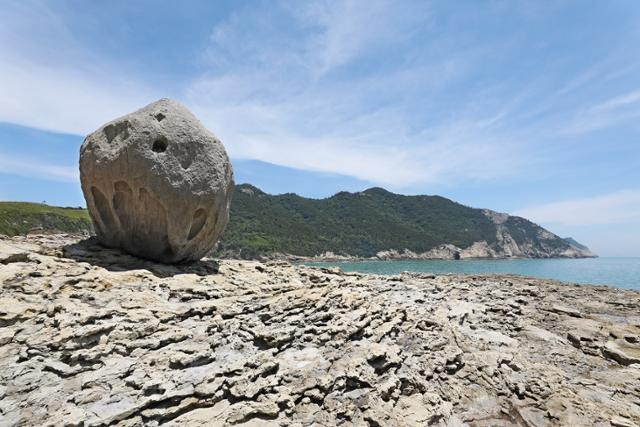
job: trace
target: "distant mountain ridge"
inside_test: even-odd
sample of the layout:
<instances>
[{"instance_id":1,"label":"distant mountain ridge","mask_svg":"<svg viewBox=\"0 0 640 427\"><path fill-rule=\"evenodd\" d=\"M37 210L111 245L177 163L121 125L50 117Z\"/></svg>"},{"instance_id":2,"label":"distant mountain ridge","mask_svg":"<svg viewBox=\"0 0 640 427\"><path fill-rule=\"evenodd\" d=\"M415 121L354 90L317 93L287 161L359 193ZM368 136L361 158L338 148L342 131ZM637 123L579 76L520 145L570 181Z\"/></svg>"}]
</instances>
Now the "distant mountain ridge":
<instances>
[{"instance_id":1,"label":"distant mountain ridge","mask_svg":"<svg viewBox=\"0 0 640 427\"><path fill-rule=\"evenodd\" d=\"M392 193L381 188L373 188L357 193L341 192L324 199L311 199L292 194L270 195L249 184L236 185L231 205L230 222L219 244L216 255L230 257L290 256L328 258L425 259L590 257L596 256L587 247L570 238L564 239L525 219L485 209L470 208L440 196L406 196ZM13 235L34 232L91 232L91 223L86 209L53 207L44 204L15 202L0 202L0 234Z\"/></svg>"},{"instance_id":2,"label":"distant mountain ridge","mask_svg":"<svg viewBox=\"0 0 640 427\"><path fill-rule=\"evenodd\" d=\"M231 208L231 220L219 246L219 251L227 255L252 257L261 255L282 254L326 258L357 257L388 259L454 259L477 258L543 258L562 257L575 258L596 256L590 250L574 241L566 240L523 218L484 209L474 209L439 196L404 196L376 187L357 193L341 192L324 199L309 199L294 194L270 195L249 184L237 185Z\"/></svg>"}]
</instances>

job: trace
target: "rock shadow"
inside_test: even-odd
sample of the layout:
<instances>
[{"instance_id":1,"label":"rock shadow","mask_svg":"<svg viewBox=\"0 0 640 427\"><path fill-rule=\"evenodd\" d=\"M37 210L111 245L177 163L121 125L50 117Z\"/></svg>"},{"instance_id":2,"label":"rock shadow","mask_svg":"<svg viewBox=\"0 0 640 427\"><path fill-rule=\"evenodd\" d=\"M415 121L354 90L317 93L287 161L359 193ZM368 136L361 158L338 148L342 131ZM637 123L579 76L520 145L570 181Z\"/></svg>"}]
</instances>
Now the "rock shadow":
<instances>
[{"instance_id":1,"label":"rock shadow","mask_svg":"<svg viewBox=\"0 0 640 427\"><path fill-rule=\"evenodd\" d=\"M206 259L187 264L165 264L141 258L128 254L117 249L106 248L98 243L97 237L90 237L75 243L66 245L62 248L64 257L80 262L88 263L92 265L101 267L109 271L116 271L147 270L157 277L164 278L171 277L181 274L195 274L201 276L205 276L219 273L219 264L215 261Z\"/></svg>"}]
</instances>

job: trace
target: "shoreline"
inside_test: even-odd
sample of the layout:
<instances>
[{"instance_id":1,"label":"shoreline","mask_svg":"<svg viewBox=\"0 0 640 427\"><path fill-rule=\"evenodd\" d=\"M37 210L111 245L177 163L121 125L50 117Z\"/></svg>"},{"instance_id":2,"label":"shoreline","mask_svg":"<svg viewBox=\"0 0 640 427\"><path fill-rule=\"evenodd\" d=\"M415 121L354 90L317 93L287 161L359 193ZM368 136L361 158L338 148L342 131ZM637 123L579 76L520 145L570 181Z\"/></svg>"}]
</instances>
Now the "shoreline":
<instances>
[{"instance_id":1,"label":"shoreline","mask_svg":"<svg viewBox=\"0 0 640 427\"><path fill-rule=\"evenodd\" d=\"M465 261L488 260L534 260L557 259L588 259L601 258L598 256L587 256L565 257L558 256L552 257L526 257L522 256L502 257L474 257L456 258L422 257L406 257L402 256L390 258L347 256L304 256L288 254L276 254L274 255L268 255L264 256L263 260L280 260L292 262L350 262L373 261ZM238 258L227 258L230 259L240 259Z\"/></svg>"},{"instance_id":2,"label":"shoreline","mask_svg":"<svg viewBox=\"0 0 640 427\"><path fill-rule=\"evenodd\" d=\"M473 275L477 276L488 275L512 275L537 279L555 280L566 283L576 283L584 285L602 285L614 288L640 290L640 257L609 258L578 259L476 259L455 261L445 260L402 260L322 261L294 261L293 264L320 267L336 267L348 272L359 272L365 274L373 274L392 275L410 272L440 275Z\"/></svg>"},{"instance_id":3,"label":"shoreline","mask_svg":"<svg viewBox=\"0 0 640 427\"><path fill-rule=\"evenodd\" d=\"M346 256L342 257L308 257L293 255L287 255L282 257L266 257L265 260L281 260L293 262L354 262L377 261L383 262L388 261L461 261L489 261L493 260L497 261L508 260L558 260L581 259L590 259L601 258L600 256L566 257L523 257L519 256L515 257L471 257L459 259L451 258L430 258L426 257L422 258L408 257L386 258Z\"/></svg>"}]
</instances>

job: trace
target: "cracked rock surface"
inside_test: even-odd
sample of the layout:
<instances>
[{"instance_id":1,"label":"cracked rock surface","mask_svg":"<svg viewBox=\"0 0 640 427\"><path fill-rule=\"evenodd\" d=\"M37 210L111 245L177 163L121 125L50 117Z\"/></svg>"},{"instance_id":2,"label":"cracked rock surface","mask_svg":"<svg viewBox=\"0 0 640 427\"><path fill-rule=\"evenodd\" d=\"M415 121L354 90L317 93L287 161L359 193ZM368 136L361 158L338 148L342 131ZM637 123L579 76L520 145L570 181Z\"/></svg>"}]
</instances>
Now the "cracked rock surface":
<instances>
[{"instance_id":1,"label":"cracked rock surface","mask_svg":"<svg viewBox=\"0 0 640 427\"><path fill-rule=\"evenodd\" d=\"M66 235L0 238L0 426L42 425L319 426L331 425L406 426L439 425L453 426L560 425L632 426L640 424L640 292L603 287L575 285L513 276L433 276L421 274L374 276L291 265L285 262L205 261L189 266L170 266L144 261Z\"/></svg>"}]
</instances>

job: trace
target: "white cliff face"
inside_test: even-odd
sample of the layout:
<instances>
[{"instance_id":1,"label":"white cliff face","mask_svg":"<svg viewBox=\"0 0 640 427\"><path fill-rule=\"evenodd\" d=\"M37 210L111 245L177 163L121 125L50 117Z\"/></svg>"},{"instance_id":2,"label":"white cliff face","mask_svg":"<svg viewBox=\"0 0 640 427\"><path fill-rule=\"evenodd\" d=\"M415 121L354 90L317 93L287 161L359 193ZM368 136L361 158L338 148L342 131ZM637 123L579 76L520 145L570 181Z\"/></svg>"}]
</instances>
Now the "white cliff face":
<instances>
[{"instance_id":1,"label":"white cliff face","mask_svg":"<svg viewBox=\"0 0 640 427\"><path fill-rule=\"evenodd\" d=\"M430 258L435 259L458 259L459 257L460 249L454 245L450 244L444 244L432 249L425 254Z\"/></svg>"},{"instance_id":2,"label":"white cliff face","mask_svg":"<svg viewBox=\"0 0 640 427\"><path fill-rule=\"evenodd\" d=\"M465 249L460 251L460 259L479 258L496 258L497 256L496 252L488 245L486 241L479 241L481 242L476 242L469 247Z\"/></svg>"},{"instance_id":3,"label":"white cliff face","mask_svg":"<svg viewBox=\"0 0 640 427\"><path fill-rule=\"evenodd\" d=\"M457 259L461 249L452 244L445 244L436 247L425 253L416 253L406 248L402 251L393 250L381 251L376 254L375 258L382 260L403 259Z\"/></svg>"},{"instance_id":4,"label":"white cliff face","mask_svg":"<svg viewBox=\"0 0 640 427\"><path fill-rule=\"evenodd\" d=\"M581 258L598 256L585 247L580 247L569 240L565 240L543 228L536 226L535 235L524 239L519 244L511 234L506 223L511 217L505 213L499 213L486 209L482 212L496 225L496 241L490 244L485 241L478 241L465 248L461 248L451 244L443 244L423 253L416 253L407 249L401 250L392 249L378 252L375 257L382 260L399 259L492 259L515 258Z\"/></svg>"},{"instance_id":5,"label":"white cliff face","mask_svg":"<svg viewBox=\"0 0 640 427\"><path fill-rule=\"evenodd\" d=\"M484 215L488 217L490 219L496 224L502 224L508 220L509 216L509 215L505 213L501 213L487 209L483 209L482 211Z\"/></svg>"},{"instance_id":6,"label":"white cliff face","mask_svg":"<svg viewBox=\"0 0 640 427\"><path fill-rule=\"evenodd\" d=\"M535 237L527 237L518 243L512 235L505 223L511 218L508 214L495 212L490 210L483 210L484 215L493 221L496 227L496 242L490 246L485 242L477 242L467 249L466 257L493 258L508 258L512 257L523 258L545 258L564 257L575 258L596 256L587 249L582 249L539 226L535 233Z\"/></svg>"}]
</instances>

